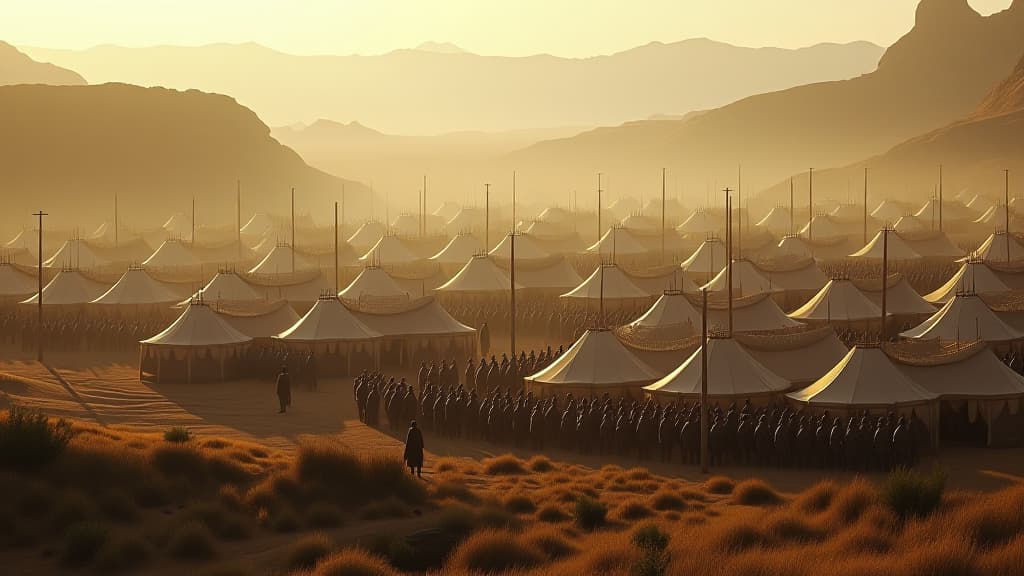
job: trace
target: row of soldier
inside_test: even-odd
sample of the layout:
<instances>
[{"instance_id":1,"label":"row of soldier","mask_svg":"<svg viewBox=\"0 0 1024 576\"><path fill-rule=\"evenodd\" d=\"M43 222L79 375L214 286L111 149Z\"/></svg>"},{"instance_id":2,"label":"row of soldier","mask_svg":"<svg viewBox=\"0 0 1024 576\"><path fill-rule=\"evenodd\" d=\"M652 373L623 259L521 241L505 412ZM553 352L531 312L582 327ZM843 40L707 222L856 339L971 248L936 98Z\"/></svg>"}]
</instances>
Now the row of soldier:
<instances>
[{"instance_id":1,"label":"row of soldier","mask_svg":"<svg viewBox=\"0 0 1024 576\"><path fill-rule=\"evenodd\" d=\"M520 352L519 356L510 359L508 355L503 353L500 361L493 354L489 361L483 356L477 364L472 358L468 359L460 377L460 370L454 360L427 363L422 361L417 376L417 395L422 398L428 386L456 389L461 384L464 389L480 392L499 388L522 389L523 378L543 370L564 352L562 345L555 351L550 346L538 352L532 349L527 355L525 350Z\"/></svg>"},{"instance_id":2,"label":"row of soldier","mask_svg":"<svg viewBox=\"0 0 1024 576\"><path fill-rule=\"evenodd\" d=\"M482 392L462 386L428 382L421 397L406 380L395 381L378 373L359 375L354 382L354 393L361 420L374 427L386 422L394 430L399 430L411 420L417 420L424 431L441 437L485 441L538 451L559 449L591 454L698 464L700 451L700 404L670 403L607 396L574 398L571 394L543 397L506 388L492 388ZM930 435L927 426L915 413L872 415L867 412L845 418L779 405L754 408L748 402L739 408L734 404L722 409L717 403L709 409L708 454L714 465L745 465L863 470L882 470L915 464L919 453L928 447Z\"/></svg>"},{"instance_id":3,"label":"row of soldier","mask_svg":"<svg viewBox=\"0 0 1024 576\"><path fill-rule=\"evenodd\" d=\"M45 314L42 326L42 338L47 350L72 353L79 352L137 352L140 340L151 337L165 328L168 320L159 315L144 315L140 317L110 318L88 314ZM40 335L38 317L35 313L21 310L0 314L0 347L27 352L35 351Z\"/></svg>"}]
</instances>

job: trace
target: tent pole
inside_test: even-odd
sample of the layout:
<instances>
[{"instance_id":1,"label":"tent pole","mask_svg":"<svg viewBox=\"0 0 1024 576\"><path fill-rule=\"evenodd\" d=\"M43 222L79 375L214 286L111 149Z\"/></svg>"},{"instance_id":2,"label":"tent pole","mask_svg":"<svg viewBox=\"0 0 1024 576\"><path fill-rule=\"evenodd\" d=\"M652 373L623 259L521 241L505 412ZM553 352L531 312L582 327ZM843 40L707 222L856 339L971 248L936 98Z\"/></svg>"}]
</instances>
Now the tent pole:
<instances>
[{"instance_id":1,"label":"tent pole","mask_svg":"<svg viewBox=\"0 0 1024 576\"><path fill-rule=\"evenodd\" d=\"M701 287L702 299L702 317L701 372L701 387L699 412L700 436L700 457L702 473L707 474L709 461L708 446L709 435L708 424L707 392L708 386L707 363L708 330L707 325L707 287Z\"/></svg>"}]
</instances>

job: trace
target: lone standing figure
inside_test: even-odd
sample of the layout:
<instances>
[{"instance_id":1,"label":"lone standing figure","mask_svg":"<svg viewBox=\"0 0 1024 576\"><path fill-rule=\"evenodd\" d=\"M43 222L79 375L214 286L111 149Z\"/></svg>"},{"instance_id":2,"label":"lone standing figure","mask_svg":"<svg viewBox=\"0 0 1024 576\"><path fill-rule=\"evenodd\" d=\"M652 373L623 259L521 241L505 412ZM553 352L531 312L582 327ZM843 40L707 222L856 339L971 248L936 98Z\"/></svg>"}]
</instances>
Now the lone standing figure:
<instances>
[{"instance_id":1,"label":"lone standing figure","mask_svg":"<svg viewBox=\"0 0 1024 576\"><path fill-rule=\"evenodd\" d=\"M281 371L277 377L276 386L276 390L279 401L280 407L279 413L285 413L291 402L291 386L290 377L288 373L287 366L282 366Z\"/></svg>"},{"instance_id":2,"label":"lone standing figure","mask_svg":"<svg viewBox=\"0 0 1024 576\"><path fill-rule=\"evenodd\" d=\"M403 458L410 469L410 473L422 478L422 469L424 458L424 442L422 434L417 425L416 421L412 420L409 427L405 444L405 449Z\"/></svg>"}]
</instances>

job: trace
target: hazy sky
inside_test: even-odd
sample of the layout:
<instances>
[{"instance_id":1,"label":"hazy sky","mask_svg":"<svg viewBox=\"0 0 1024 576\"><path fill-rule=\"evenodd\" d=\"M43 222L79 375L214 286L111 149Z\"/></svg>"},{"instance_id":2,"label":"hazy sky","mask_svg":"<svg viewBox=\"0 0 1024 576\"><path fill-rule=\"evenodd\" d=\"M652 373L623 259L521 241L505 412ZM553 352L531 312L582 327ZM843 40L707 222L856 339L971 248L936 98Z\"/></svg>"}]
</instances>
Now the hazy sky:
<instances>
[{"instance_id":1,"label":"hazy sky","mask_svg":"<svg viewBox=\"0 0 1024 576\"><path fill-rule=\"evenodd\" d=\"M797 47L827 41L867 40L884 45L890 44L911 27L917 0L208 0L3 0L0 6L0 39L18 45L60 48L83 48L106 43L135 46L159 44L195 45L216 42L257 42L288 53L374 54L415 46L427 40L452 42L472 52L496 55L521 55L543 53L567 56L606 54L656 40L669 42L693 37L706 37L741 45ZM983 15L1006 8L1012 0L969 0Z\"/></svg>"}]
</instances>

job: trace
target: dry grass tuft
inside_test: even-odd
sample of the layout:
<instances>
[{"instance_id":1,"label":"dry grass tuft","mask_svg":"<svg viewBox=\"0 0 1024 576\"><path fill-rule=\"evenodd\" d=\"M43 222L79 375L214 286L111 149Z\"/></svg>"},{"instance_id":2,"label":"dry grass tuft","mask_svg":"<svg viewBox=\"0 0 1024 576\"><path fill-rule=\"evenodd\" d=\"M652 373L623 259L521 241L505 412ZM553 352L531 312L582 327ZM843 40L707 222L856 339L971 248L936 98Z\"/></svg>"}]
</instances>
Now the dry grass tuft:
<instances>
[{"instance_id":1,"label":"dry grass tuft","mask_svg":"<svg viewBox=\"0 0 1024 576\"><path fill-rule=\"evenodd\" d=\"M303 569L311 569L321 560L330 554L332 547L330 540L325 534L317 532L300 538L290 545L287 555L286 565L292 570Z\"/></svg>"},{"instance_id":2,"label":"dry grass tuft","mask_svg":"<svg viewBox=\"0 0 1024 576\"><path fill-rule=\"evenodd\" d=\"M539 521L549 523L557 523L565 521L569 519L569 515L564 512L561 508L555 505L550 504L544 506L538 510L536 516Z\"/></svg>"},{"instance_id":3,"label":"dry grass tuft","mask_svg":"<svg viewBox=\"0 0 1024 576\"><path fill-rule=\"evenodd\" d=\"M554 464L546 457L538 454L527 461L527 466L532 472L543 473L549 472L555 469Z\"/></svg>"},{"instance_id":4,"label":"dry grass tuft","mask_svg":"<svg viewBox=\"0 0 1024 576\"><path fill-rule=\"evenodd\" d=\"M830 517L830 524L837 527L853 523L859 519L869 507L878 503L878 494L874 487L867 481L861 477L857 477L836 494L828 511Z\"/></svg>"},{"instance_id":5,"label":"dry grass tuft","mask_svg":"<svg viewBox=\"0 0 1024 576\"><path fill-rule=\"evenodd\" d=\"M515 569L526 569L535 567L544 561L544 557L537 548L526 545L509 532L498 530L484 530L474 534L468 538L454 550L448 563L448 568L459 573L471 573L475 572L494 573Z\"/></svg>"},{"instance_id":6,"label":"dry grass tuft","mask_svg":"<svg viewBox=\"0 0 1024 576\"><path fill-rule=\"evenodd\" d=\"M724 495L729 494L733 491L735 484L733 480L723 476L714 476L705 481L704 486L705 490L710 493Z\"/></svg>"},{"instance_id":7,"label":"dry grass tuft","mask_svg":"<svg viewBox=\"0 0 1024 576\"><path fill-rule=\"evenodd\" d=\"M216 556L217 551L213 536L205 525L195 520L184 524L177 529L172 536L168 546L169 551L171 555L178 558L196 560L206 560Z\"/></svg>"},{"instance_id":8,"label":"dry grass tuft","mask_svg":"<svg viewBox=\"0 0 1024 576\"><path fill-rule=\"evenodd\" d=\"M748 479L735 486L732 495L732 501L738 504L752 506L756 506L777 505L783 501L782 497L769 485L761 479Z\"/></svg>"},{"instance_id":9,"label":"dry grass tuft","mask_svg":"<svg viewBox=\"0 0 1024 576\"><path fill-rule=\"evenodd\" d=\"M634 521L650 517L653 513L651 508L642 500L638 498L629 498L619 503L611 512L611 517L616 520L623 521Z\"/></svg>"},{"instance_id":10,"label":"dry grass tuft","mask_svg":"<svg viewBox=\"0 0 1024 576\"><path fill-rule=\"evenodd\" d=\"M686 509L687 505L683 498L677 493L667 489L662 489L655 493L650 497L651 507L656 510L661 511L665 511L669 510L676 511L680 511Z\"/></svg>"},{"instance_id":11,"label":"dry grass tuft","mask_svg":"<svg viewBox=\"0 0 1024 576\"><path fill-rule=\"evenodd\" d=\"M839 488L835 482L830 480L826 480L818 483L800 493L794 501L795 508L803 512L810 513L819 513L827 509L831 504L839 490Z\"/></svg>"},{"instance_id":12,"label":"dry grass tuft","mask_svg":"<svg viewBox=\"0 0 1024 576\"><path fill-rule=\"evenodd\" d=\"M516 475L526 473L523 462L511 454L507 454L483 460L483 468L485 473L489 475Z\"/></svg>"},{"instance_id":13,"label":"dry grass tuft","mask_svg":"<svg viewBox=\"0 0 1024 576\"><path fill-rule=\"evenodd\" d=\"M578 553L579 549L566 538L564 532L554 527L541 526L530 530L520 537L522 544L531 549L539 550L550 560L557 560Z\"/></svg>"},{"instance_id":14,"label":"dry grass tuft","mask_svg":"<svg viewBox=\"0 0 1024 576\"><path fill-rule=\"evenodd\" d=\"M528 514L536 511L536 506L534 502L530 497L523 493L513 493L504 498L503 504L504 508L516 514Z\"/></svg>"},{"instance_id":15,"label":"dry grass tuft","mask_svg":"<svg viewBox=\"0 0 1024 576\"><path fill-rule=\"evenodd\" d=\"M395 570L384 560L359 549L345 549L328 557L318 564L314 570L308 574L311 576L399 576L399 573Z\"/></svg>"}]
</instances>

